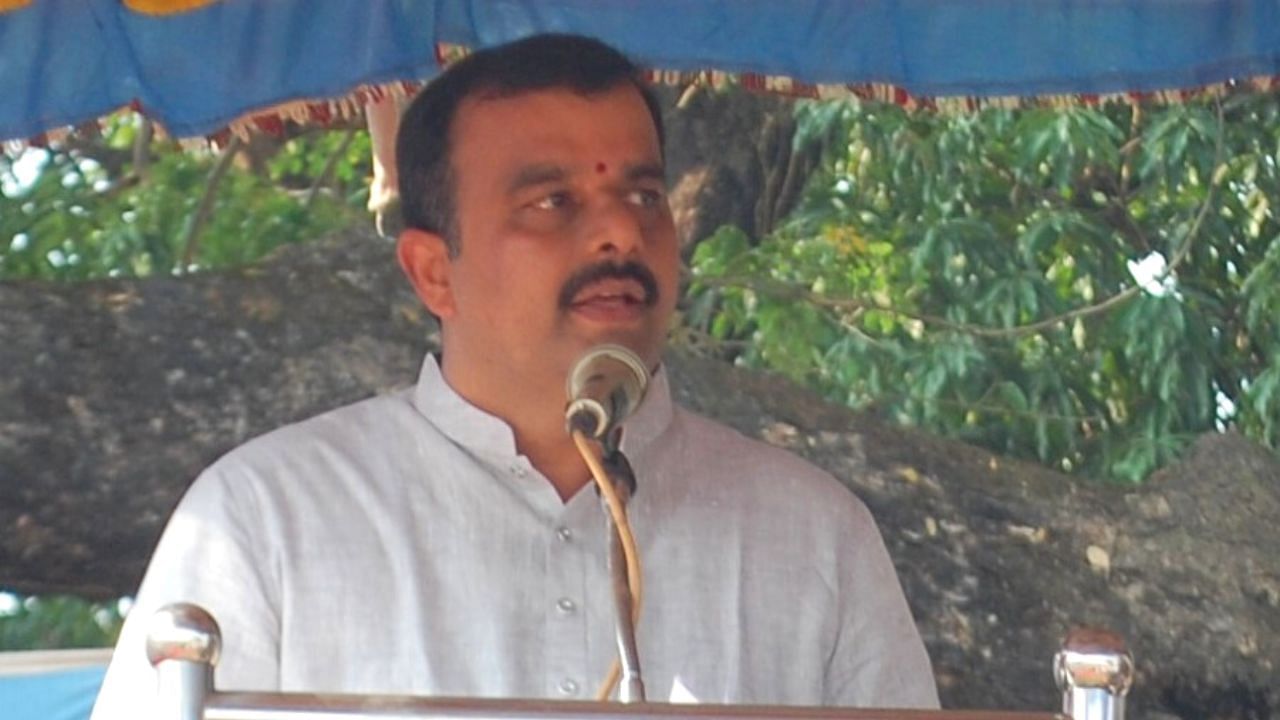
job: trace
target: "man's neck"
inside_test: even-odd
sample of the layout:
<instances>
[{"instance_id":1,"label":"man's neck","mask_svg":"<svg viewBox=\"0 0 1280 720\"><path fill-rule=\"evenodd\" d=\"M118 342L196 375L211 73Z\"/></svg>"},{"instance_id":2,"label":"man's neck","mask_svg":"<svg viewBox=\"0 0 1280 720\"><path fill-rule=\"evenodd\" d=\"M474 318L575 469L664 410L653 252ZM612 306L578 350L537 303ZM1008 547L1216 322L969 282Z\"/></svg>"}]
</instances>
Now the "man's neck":
<instances>
[{"instance_id":1,"label":"man's neck","mask_svg":"<svg viewBox=\"0 0 1280 720\"><path fill-rule=\"evenodd\" d=\"M475 379L463 377L445 356L441 368L444 378L457 393L470 403L507 423L514 435L517 453L526 456L532 465L550 481L562 500L566 501L591 480L589 470L566 429L563 411L565 401L557 383L526 382L495 392L496 385L493 381L478 383L474 388L467 384ZM554 389L548 393L544 388Z\"/></svg>"},{"instance_id":2,"label":"man's neck","mask_svg":"<svg viewBox=\"0 0 1280 720\"><path fill-rule=\"evenodd\" d=\"M566 502L590 481L590 472L572 440L568 435L561 420L550 432L536 433L515 429L517 451L528 458L530 462L553 486L562 500Z\"/></svg>"}]
</instances>

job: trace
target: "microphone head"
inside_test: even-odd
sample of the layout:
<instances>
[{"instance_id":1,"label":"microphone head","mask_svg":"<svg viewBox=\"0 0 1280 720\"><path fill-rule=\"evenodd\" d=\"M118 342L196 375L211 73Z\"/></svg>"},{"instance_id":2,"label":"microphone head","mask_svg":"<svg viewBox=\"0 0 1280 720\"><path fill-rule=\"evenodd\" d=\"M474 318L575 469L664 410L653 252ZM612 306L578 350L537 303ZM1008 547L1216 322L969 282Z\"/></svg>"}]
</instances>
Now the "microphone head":
<instances>
[{"instance_id":1,"label":"microphone head","mask_svg":"<svg viewBox=\"0 0 1280 720\"><path fill-rule=\"evenodd\" d=\"M591 348L575 364L567 377L566 390L569 404L566 410L566 422L570 431L577 429L592 437L602 437L632 414L642 401L650 377L642 360L630 350L618 344L605 344Z\"/></svg>"}]
</instances>

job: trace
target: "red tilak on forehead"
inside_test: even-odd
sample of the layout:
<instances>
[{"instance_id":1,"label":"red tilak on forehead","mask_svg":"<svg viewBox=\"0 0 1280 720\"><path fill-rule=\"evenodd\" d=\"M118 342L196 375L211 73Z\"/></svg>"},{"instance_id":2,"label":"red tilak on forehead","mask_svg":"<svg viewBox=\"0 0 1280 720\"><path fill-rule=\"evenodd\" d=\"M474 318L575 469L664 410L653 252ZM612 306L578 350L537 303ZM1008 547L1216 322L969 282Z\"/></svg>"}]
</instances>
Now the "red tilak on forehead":
<instances>
[{"instance_id":1,"label":"red tilak on forehead","mask_svg":"<svg viewBox=\"0 0 1280 720\"><path fill-rule=\"evenodd\" d=\"M602 174L607 171L607 167L606 163L602 162L598 162L595 167L597 173Z\"/></svg>"}]
</instances>

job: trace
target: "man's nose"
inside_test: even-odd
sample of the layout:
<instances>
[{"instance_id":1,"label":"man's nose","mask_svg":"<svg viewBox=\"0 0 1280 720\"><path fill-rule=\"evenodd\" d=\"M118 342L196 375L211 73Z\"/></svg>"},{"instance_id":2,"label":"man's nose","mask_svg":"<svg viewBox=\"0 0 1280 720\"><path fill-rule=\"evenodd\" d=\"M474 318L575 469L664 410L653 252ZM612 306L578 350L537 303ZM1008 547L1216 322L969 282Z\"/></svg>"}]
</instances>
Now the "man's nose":
<instances>
[{"instance_id":1,"label":"man's nose","mask_svg":"<svg viewBox=\"0 0 1280 720\"><path fill-rule=\"evenodd\" d=\"M627 255L639 250L644 241L644 224L640 214L640 209L619 198L600 203L592 214L586 230L592 253Z\"/></svg>"}]
</instances>

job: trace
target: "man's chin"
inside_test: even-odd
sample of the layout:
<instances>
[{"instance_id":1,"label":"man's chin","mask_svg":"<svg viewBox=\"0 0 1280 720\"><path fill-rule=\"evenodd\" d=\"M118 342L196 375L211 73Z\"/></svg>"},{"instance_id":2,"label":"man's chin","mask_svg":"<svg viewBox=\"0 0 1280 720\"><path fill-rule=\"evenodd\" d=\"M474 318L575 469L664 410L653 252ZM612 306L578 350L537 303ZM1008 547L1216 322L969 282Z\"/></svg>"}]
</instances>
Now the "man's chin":
<instances>
[{"instance_id":1,"label":"man's chin","mask_svg":"<svg viewBox=\"0 0 1280 720\"><path fill-rule=\"evenodd\" d=\"M651 371L655 369L661 358L665 343L660 340L655 342L651 332L646 332L639 328L614 328L588 334L575 344L574 360L598 345L615 344L626 348L637 355Z\"/></svg>"}]
</instances>

